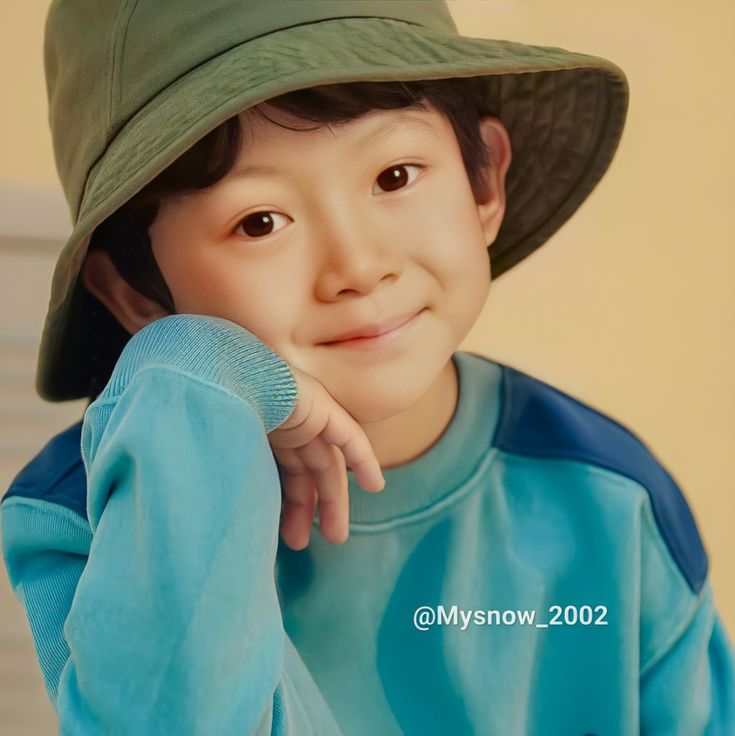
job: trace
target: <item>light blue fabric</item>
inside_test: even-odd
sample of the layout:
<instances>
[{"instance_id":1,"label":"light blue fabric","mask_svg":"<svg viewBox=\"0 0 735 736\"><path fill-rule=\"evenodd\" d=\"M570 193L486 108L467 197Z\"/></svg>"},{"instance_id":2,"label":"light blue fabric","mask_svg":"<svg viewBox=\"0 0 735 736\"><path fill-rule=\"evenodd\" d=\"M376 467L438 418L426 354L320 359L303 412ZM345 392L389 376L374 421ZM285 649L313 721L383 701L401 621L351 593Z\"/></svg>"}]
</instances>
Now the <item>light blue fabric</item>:
<instances>
[{"instance_id":1,"label":"light blue fabric","mask_svg":"<svg viewBox=\"0 0 735 736\"><path fill-rule=\"evenodd\" d=\"M362 492L349 472L351 529L346 545L330 545L314 527L309 548L297 553L279 543L280 487L278 469L265 435L288 416L295 402L295 384L286 364L251 333L225 320L177 314L154 322L131 338L104 393L86 411L83 424L54 439L17 478L0 505L5 565L15 593L25 607L49 695L64 734L345 734L478 734L560 736L643 734L730 736L735 732L733 651L715 607L699 537L683 498L650 470L669 478L639 441L595 411L518 372L470 352L453 354L461 391L453 420L436 443L412 463L385 470L386 488L380 495ZM637 461L603 462L606 432L624 432ZM458 620L421 631L413 625L416 608L441 605ZM554 605L586 619L589 605L606 624L548 625ZM528 610L534 624L482 624L478 613ZM537 452L547 436L554 452Z\"/></svg>"}]
</instances>

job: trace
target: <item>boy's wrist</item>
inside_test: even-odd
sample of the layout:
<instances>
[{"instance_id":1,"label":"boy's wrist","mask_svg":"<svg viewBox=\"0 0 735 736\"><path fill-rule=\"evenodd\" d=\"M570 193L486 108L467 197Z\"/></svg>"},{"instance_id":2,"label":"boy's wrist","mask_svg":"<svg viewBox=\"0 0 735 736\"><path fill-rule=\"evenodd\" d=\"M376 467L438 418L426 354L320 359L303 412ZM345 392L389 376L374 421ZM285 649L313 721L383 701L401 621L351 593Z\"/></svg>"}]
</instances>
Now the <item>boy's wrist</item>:
<instances>
[{"instance_id":1,"label":"boy's wrist","mask_svg":"<svg viewBox=\"0 0 735 736\"><path fill-rule=\"evenodd\" d=\"M297 390L296 382L289 366L283 358L253 333L236 323L222 318L192 314L174 314L155 320L133 335L123 349L107 384L97 399L102 400L116 396L123 392L136 372L142 369L157 366L181 371L218 385L246 401L259 413L268 432L280 425L292 412L296 402Z\"/></svg>"}]
</instances>

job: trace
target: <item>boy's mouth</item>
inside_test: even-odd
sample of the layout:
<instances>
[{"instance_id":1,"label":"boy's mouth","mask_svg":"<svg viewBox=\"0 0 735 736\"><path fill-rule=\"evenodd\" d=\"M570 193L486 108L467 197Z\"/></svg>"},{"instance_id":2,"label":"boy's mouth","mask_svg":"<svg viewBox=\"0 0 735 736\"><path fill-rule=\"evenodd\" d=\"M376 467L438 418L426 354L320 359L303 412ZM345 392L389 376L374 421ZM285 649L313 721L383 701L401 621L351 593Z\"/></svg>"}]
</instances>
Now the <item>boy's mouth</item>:
<instances>
[{"instance_id":1,"label":"boy's mouth","mask_svg":"<svg viewBox=\"0 0 735 736\"><path fill-rule=\"evenodd\" d=\"M423 313L424 309L387 320L380 323L369 325L347 332L332 340L319 343L325 345L356 346L368 346L388 343L396 339L405 332L417 321L419 316Z\"/></svg>"}]
</instances>

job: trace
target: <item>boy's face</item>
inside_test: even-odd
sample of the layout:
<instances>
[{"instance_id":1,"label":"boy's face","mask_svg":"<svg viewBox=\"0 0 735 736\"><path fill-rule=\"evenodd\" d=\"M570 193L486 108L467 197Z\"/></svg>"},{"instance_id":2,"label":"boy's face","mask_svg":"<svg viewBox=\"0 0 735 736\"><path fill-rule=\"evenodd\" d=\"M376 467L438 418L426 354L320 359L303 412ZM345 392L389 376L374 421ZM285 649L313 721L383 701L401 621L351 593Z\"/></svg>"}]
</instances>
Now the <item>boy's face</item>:
<instances>
[{"instance_id":1,"label":"boy's face","mask_svg":"<svg viewBox=\"0 0 735 736\"><path fill-rule=\"evenodd\" d=\"M504 212L504 176L511 157L506 132L496 117L481 120L481 129L495 161L488 174L490 182L485 203L475 201L452 125L432 107L427 111L409 110L376 111L345 125L295 131L248 115L244 148L230 173L211 188L172 202L162 209L150 230L154 254L179 312L225 317L249 329L296 367L314 376L357 421L375 422L401 412L424 396L447 369L452 354L471 328L484 305L490 285L488 244L494 240ZM381 342L333 342L344 333L417 314L410 324ZM267 114L287 126L303 129L314 126L268 107ZM273 170L246 173L245 168Z\"/></svg>"}]
</instances>

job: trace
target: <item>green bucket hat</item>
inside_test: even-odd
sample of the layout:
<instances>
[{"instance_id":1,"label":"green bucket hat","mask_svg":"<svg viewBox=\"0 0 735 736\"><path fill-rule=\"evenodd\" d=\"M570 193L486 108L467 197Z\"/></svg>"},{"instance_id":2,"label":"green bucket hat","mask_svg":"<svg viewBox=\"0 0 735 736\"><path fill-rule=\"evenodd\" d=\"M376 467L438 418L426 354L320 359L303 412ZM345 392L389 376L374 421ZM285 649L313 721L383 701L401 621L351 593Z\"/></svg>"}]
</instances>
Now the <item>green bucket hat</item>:
<instances>
[{"instance_id":1,"label":"green bucket hat","mask_svg":"<svg viewBox=\"0 0 735 736\"><path fill-rule=\"evenodd\" d=\"M628 103L628 84L622 69L602 58L561 49L459 35L445 2L431 0L178 0L174 3L157 0L53 0L46 20L44 54L50 121L56 163L74 225L56 265L38 358L36 389L44 400L61 401L86 397L90 381L91 337L90 301L78 277L94 229L208 132L244 109L289 91L324 84L361 81L402 81L458 77L483 77L487 85L488 113L500 117L509 132L513 156L506 180L506 214L490 253L492 278L497 278L539 247L575 212L607 170L622 134Z\"/></svg>"}]
</instances>

